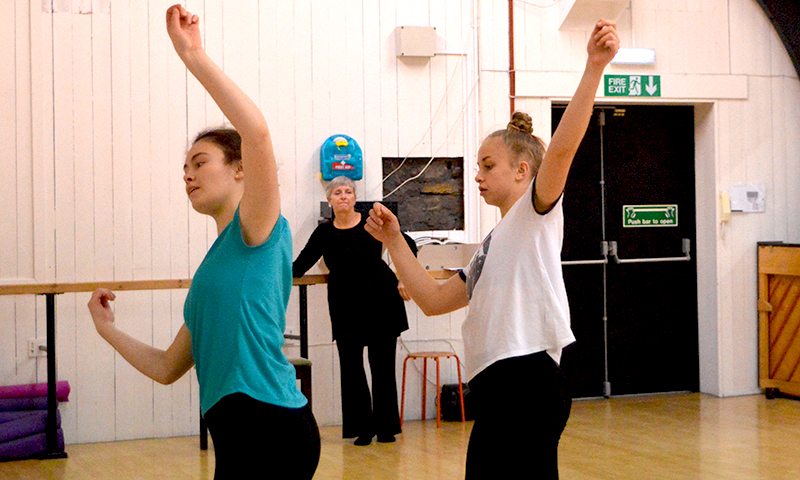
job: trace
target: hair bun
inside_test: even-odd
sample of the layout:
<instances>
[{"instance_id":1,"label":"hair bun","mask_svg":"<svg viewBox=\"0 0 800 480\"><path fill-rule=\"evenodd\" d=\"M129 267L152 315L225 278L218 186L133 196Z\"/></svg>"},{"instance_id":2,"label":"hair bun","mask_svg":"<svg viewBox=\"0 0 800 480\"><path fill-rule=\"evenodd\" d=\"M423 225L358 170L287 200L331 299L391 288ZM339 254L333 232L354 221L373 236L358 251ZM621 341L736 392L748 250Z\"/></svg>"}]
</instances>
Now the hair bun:
<instances>
[{"instance_id":1,"label":"hair bun","mask_svg":"<svg viewBox=\"0 0 800 480\"><path fill-rule=\"evenodd\" d=\"M508 123L507 128L509 130L516 130L531 135L533 134L533 128L532 121L531 117L527 114L523 112L515 112L512 116L511 121Z\"/></svg>"}]
</instances>

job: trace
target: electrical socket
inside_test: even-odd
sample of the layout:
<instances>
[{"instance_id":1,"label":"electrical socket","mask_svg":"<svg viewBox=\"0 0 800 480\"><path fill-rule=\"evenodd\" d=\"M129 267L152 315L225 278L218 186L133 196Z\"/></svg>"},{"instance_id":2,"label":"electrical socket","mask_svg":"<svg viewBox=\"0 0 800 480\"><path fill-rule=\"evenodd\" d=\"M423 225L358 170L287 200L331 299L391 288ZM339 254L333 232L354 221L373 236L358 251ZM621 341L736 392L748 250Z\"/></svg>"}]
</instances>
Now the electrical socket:
<instances>
[{"instance_id":1,"label":"electrical socket","mask_svg":"<svg viewBox=\"0 0 800 480\"><path fill-rule=\"evenodd\" d=\"M28 358L47 357L47 344L46 339L30 339L28 342Z\"/></svg>"}]
</instances>

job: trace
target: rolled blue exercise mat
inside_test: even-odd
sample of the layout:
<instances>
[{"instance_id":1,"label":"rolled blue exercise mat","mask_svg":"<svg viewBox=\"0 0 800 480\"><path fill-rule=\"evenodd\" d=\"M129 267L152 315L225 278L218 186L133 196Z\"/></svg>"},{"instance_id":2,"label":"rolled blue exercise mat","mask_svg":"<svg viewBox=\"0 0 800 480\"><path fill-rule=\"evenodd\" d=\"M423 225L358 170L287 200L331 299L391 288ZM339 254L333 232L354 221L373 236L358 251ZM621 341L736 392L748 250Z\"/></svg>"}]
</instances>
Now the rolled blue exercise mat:
<instances>
[{"instance_id":1,"label":"rolled blue exercise mat","mask_svg":"<svg viewBox=\"0 0 800 480\"><path fill-rule=\"evenodd\" d=\"M28 410L47 410L47 397L31 397L29 398L0 398L0 412Z\"/></svg>"},{"instance_id":2,"label":"rolled blue exercise mat","mask_svg":"<svg viewBox=\"0 0 800 480\"><path fill-rule=\"evenodd\" d=\"M42 432L8 441L0 443L0 461L4 461L20 459L32 457L47 451L47 446L46 433ZM62 428L57 428L57 438L58 450L64 451L64 440Z\"/></svg>"},{"instance_id":3,"label":"rolled blue exercise mat","mask_svg":"<svg viewBox=\"0 0 800 480\"><path fill-rule=\"evenodd\" d=\"M12 440L43 432L46 430L47 414L47 410L37 410L33 411L0 412L0 444ZM56 425L60 427L60 414L57 410L56 415Z\"/></svg>"}]
</instances>

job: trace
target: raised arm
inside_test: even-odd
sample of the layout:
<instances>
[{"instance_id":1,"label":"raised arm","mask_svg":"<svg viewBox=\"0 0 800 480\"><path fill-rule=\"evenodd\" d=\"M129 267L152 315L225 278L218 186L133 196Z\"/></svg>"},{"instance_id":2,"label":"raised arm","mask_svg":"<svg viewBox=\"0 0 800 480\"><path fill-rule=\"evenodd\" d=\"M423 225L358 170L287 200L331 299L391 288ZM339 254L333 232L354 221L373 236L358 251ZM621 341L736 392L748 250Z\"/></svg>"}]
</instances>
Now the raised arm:
<instances>
[{"instance_id":1,"label":"raised arm","mask_svg":"<svg viewBox=\"0 0 800 480\"><path fill-rule=\"evenodd\" d=\"M162 350L144 343L117 329L114 323L114 314L108 302L115 300L115 295L112 291L100 288L94 291L88 306L96 328L98 332L122 357L143 374L160 383L165 384L173 383L186 373L194 364L191 349L191 339L187 326L183 325L170 346L167 350Z\"/></svg>"},{"instance_id":2,"label":"raised arm","mask_svg":"<svg viewBox=\"0 0 800 480\"><path fill-rule=\"evenodd\" d=\"M619 48L619 42L614 21L600 20L595 26L587 46L588 58L582 78L551 140L535 180L535 204L537 211L547 211L560 197L564 189L571 164L584 136L592 114L595 96L605 68L614 57Z\"/></svg>"},{"instance_id":3,"label":"raised arm","mask_svg":"<svg viewBox=\"0 0 800 480\"><path fill-rule=\"evenodd\" d=\"M365 228L373 237L382 242L389 252L400 279L409 295L426 315L437 315L447 313L458 309L467 306L468 302L465 284L457 275L440 284L420 265L401 231L396 217L383 204L375 203L366 222Z\"/></svg>"},{"instance_id":4,"label":"raised arm","mask_svg":"<svg viewBox=\"0 0 800 480\"><path fill-rule=\"evenodd\" d=\"M245 188L239 208L243 238L248 245L257 245L267 241L280 215L280 198L278 186L277 168L270 135L266 120L258 107L208 56L202 46L199 28L199 17L188 12L182 5L174 5L167 10L167 30L177 53L188 69L204 87L242 138L242 167Z\"/></svg>"}]
</instances>

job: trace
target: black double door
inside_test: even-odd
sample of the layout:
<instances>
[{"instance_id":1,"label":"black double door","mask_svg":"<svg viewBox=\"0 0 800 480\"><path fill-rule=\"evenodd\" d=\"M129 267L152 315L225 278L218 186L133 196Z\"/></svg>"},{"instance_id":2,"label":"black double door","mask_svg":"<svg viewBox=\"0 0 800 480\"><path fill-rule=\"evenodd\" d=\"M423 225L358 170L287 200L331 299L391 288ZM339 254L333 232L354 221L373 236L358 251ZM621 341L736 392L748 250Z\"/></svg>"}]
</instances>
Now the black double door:
<instances>
[{"instance_id":1,"label":"black double door","mask_svg":"<svg viewBox=\"0 0 800 480\"><path fill-rule=\"evenodd\" d=\"M692 106L625 106L621 107L598 107L571 169L564 195L565 233L562 260L576 342L563 351L562 367L571 381L575 398L699 390L697 292L695 246L694 121ZM554 130L563 115L564 107L554 105L552 114Z\"/></svg>"}]
</instances>

